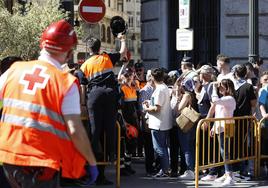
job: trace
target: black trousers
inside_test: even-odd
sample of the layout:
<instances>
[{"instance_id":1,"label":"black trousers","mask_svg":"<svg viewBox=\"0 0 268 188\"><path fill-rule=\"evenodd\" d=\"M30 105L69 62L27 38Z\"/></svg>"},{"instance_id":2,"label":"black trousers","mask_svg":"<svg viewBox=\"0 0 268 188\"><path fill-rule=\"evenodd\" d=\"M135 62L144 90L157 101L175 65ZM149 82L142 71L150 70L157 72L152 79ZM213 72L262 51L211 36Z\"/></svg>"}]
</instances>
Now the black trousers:
<instances>
[{"instance_id":1,"label":"black trousers","mask_svg":"<svg viewBox=\"0 0 268 188\"><path fill-rule=\"evenodd\" d=\"M8 182L6 177L5 176L4 171L2 166L0 166L0 184L1 186L0 187L7 188L11 188L11 187Z\"/></svg>"},{"instance_id":2,"label":"black trousers","mask_svg":"<svg viewBox=\"0 0 268 188\"><path fill-rule=\"evenodd\" d=\"M103 161L105 157L103 151L104 145L106 145L106 150L108 155L112 158L114 157L116 146L116 129L117 107L117 93L115 89L104 86L94 86L89 92L87 96L87 105L88 109L92 136L91 140L94 153L97 161ZM104 177L104 167L99 165L99 177ZM106 136L106 143L104 143L104 133Z\"/></svg>"},{"instance_id":3,"label":"black trousers","mask_svg":"<svg viewBox=\"0 0 268 188\"><path fill-rule=\"evenodd\" d=\"M12 188L60 188L59 181L59 173L57 172L48 180L42 180L38 178L43 175L44 167L32 167L18 166L14 165L4 164L3 167L6 176ZM3 186L2 184L1 187Z\"/></svg>"},{"instance_id":4,"label":"black trousers","mask_svg":"<svg viewBox=\"0 0 268 188\"><path fill-rule=\"evenodd\" d=\"M137 111L136 106L137 106L136 102L132 101L134 102L124 102L124 105L122 107L122 114L124 119L126 123L128 123L137 128L137 130L139 130L138 121ZM136 155L137 144L137 140L139 139L127 139L126 137L126 151L128 155Z\"/></svg>"},{"instance_id":5,"label":"black trousers","mask_svg":"<svg viewBox=\"0 0 268 188\"><path fill-rule=\"evenodd\" d=\"M145 158L145 164L146 172L149 173L153 173L155 169L154 168L153 164L155 161L154 151L153 146L151 132L145 131L143 131L144 144Z\"/></svg>"}]
</instances>

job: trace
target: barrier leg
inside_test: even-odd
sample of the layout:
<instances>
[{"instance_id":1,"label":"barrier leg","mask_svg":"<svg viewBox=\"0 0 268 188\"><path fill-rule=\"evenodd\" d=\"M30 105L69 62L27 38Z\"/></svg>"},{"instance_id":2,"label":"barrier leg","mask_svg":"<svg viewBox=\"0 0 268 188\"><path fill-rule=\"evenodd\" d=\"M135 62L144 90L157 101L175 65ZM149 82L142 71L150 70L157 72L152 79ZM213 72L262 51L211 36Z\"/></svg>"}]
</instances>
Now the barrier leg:
<instances>
[{"instance_id":1,"label":"barrier leg","mask_svg":"<svg viewBox=\"0 0 268 188\"><path fill-rule=\"evenodd\" d=\"M198 188L199 187L198 183L199 179L199 144L200 132L200 128L198 127L196 131L196 149L195 158L196 156L195 165L195 188Z\"/></svg>"},{"instance_id":2,"label":"barrier leg","mask_svg":"<svg viewBox=\"0 0 268 188\"><path fill-rule=\"evenodd\" d=\"M256 140L257 144L257 148L256 146L257 150L256 152L257 154L257 159L255 163L254 172L255 174L254 175L255 177L259 177L260 176L260 172L261 158L261 122L263 121L260 121L257 125L257 133L256 137L258 138Z\"/></svg>"},{"instance_id":3,"label":"barrier leg","mask_svg":"<svg viewBox=\"0 0 268 188\"><path fill-rule=\"evenodd\" d=\"M121 145L121 131L120 124L117 122L118 135L116 136L118 136L117 141L117 155L116 170L116 187L119 188L120 186L120 161Z\"/></svg>"}]
</instances>

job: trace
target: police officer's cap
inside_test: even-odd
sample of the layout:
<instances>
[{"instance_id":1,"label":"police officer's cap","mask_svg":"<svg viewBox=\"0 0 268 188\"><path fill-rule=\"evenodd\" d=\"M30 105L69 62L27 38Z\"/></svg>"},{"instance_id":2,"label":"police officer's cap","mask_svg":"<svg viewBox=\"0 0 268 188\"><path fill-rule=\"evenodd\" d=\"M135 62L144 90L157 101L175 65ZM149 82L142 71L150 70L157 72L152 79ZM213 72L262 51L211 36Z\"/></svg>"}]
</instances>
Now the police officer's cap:
<instances>
[{"instance_id":1,"label":"police officer's cap","mask_svg":"<svg viewBox=\"0 0 268 188\"><path fill-rule=\"evenodd\" d=\"M181 62L181 64L192 64L192 58L187 56L183 57L183 58Z\"/></svg>"},{"instance_id":2,"label":"police officer's cap","mask_svg":"<svg viewBox=\"0 0 268 188\"><path fill-rule=\"evenodd\" d=\"M125 34L127 29L127 24L126 24L124 19L122 17L118 16L114 16L114 18L113 16L110 22L110 27L114 36L115 36L116 38L119 33Z\"/></svg>"}]
</instances>

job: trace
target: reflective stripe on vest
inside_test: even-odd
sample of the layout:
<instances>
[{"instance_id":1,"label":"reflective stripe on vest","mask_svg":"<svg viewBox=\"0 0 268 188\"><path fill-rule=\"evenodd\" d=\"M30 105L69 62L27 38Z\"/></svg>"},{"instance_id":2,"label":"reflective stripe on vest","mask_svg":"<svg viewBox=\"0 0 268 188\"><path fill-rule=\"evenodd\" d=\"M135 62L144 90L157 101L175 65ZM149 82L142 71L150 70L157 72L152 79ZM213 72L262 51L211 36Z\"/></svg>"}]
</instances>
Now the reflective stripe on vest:
<instances>
[{"instance_id":1,"label":"reflective stripe on vest","mask_svg":"<svg viewBox=\"0 0 268 188\"><path fill-rule=\"evenodd\" d=\"M98 77L96 76L100 76L106 73L113 72L113 69L105 69L107 70L102 70L104 71L94 73L92 76L88 76L87 78L90 82L91 79Z\"/></svg>"},{"instance_id":2,"label":"reflective stripe on vest","mask_svg":"<svg viewBox=\"0 0 268 188\"><path fill-rule=\"evenodd\" d=\"M125 102L133 102L137 101L137 96L136 98L132 98L124 99Z\"/></svg>"},{"instance_id":3,"label":"reflective stripe on vest","mask_svg":"<svg viewBox=\"0 0 268 188\"><path fill-rule=\"evenodd\" d=\"M86 77L89 81L92 79L97 77L98 76L111 72L113 72L113 64L108 54L103 54L99 55L95 55L91 56L88 60L84 62L80 68L84 73Z\"/></svg>"},{"instance_id":4,"label":"reflective stripe on vest","mask_svg":"<svg viewBox=\"0 0 268 188\"><path fill-rule=\"evenodd\" d=\"M55 121L62 124L66 124L65 123L61 115L43 106L36 104L15 99L11 99L5 98L3 101L3 106L5 107L9 107L21 109L27 111L38 113L49 117L50 118Z\"/></svg>"},{"instance_id":5,"label":"reflective stripe on vest","mask_svg":"<svg viewBox=\"0 0 268 188\"><path fill-rule=\"evenodd\" d=\"M41 131L45 131L53 134L63 139L70 140L71 140L70 138L65 131L61 131L57 129L54 128L53 125L35 120L31 118L22 117L14 115L7 114L3 114L1 120L1 121L5 123L9 123L18 126L22 126L28 128L32 128L37 129Z\"/></svg>"}]
</instances>

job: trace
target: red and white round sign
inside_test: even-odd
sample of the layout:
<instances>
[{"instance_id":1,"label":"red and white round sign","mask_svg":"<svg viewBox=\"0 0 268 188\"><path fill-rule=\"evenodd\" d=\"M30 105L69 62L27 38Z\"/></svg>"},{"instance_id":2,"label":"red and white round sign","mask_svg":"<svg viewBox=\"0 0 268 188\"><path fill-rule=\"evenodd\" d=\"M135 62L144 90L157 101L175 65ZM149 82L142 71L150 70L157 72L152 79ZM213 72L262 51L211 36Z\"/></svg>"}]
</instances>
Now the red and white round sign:
<instances>
[{"instance_id":1,"label":"red and white round sign","mask_svg":"<svg viewBox=\"0 0 268 188\"><path fill-rule=\"evenodd\" d=\"M106 10L106 8L104 2L101 0L82 0L79 5L78 10L80 16L85 22L93 24L98 22L104 17Z\"/></svg>"}]
</instances>

